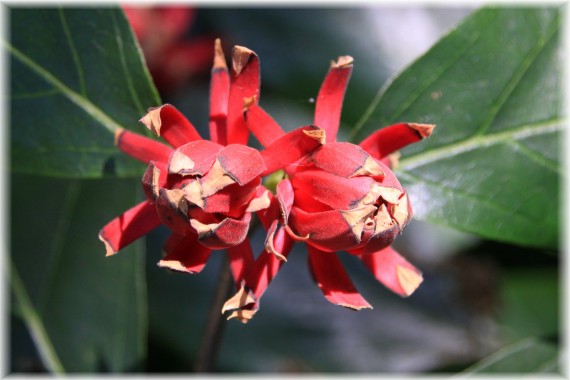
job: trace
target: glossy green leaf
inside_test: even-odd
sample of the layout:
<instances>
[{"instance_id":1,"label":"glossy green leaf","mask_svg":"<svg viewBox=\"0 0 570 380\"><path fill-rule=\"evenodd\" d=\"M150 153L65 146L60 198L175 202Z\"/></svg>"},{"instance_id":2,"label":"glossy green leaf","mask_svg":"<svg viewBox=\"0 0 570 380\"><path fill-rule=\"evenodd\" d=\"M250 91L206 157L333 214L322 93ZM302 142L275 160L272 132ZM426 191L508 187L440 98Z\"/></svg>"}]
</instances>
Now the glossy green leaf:
<instances>
[{"instance_id":1,"label":"glossy green leaf","mask_svg":"<svg viewBox=\"0 0 570 380\"><path fill-rule=\"evenodd\" d=\"M528 373L554 373L559 371L558 363L559 359L558 349L555 345L533 338L529 338L506 347L498 351L465 371L467 376L479 376L482 374L505 374Z\"/></svg>"},{"instance_id":2,"label":"glossy green leaf","mask_svg":"<svg viewBox=\"0 0 570 380\"><path fill-rule=\"evenodd\" d=\"M160 105L160 100L141 57L140 51L125 17L121 9L69 8L26 8L10 7L7 14L10 20L10 41L4 41L4 47L10 58L9 62L10 70L11 158L13 169L19 172L64 177L100 177L104 175L141 175L141 164L123 155L114 147L114 131L121 126L144 134L145 128L137 122L145 113L148 107Z\"/></svg>"},{"instance_id":3,"label":"glossy green leaf","mask_svg":"<svg viewBox=\"0 0 570 380\"><path fill-rule=\"evenodd\" d=\"M433 135L428 139L403 150L398 175L411 195L416 218L470 232L487 238L529 246L558 248L560 210L559 195L560 178L563 171L559 156L559 143L564 122L561 113L562 100L561 47L561 10L554 7L509 8L484 8L474 13L391 83L379 96L353 132L356 141L360 141L364 136L380 127L401 121L437 124Z\"/></svg>"},{"instance_id":4,"label":"glossy green leaf","mask_svg":"<svg viewBox=\"0 0 570 380\"><path fill-rule=\"evenodd\" d=\"M105 258L105 247L97 238L97 233L104 224L116 216L117 210L124 210L133 205L139 185L130 180L115 180L82 181L23 175L15 175L12 179L11 251L13 300L19 314L27 325L46 368L61 372L129 371L138 369L146 356L146 291L144 275L144 256L138 243L126 248L119 255ZM108 203L103 208L101 195L111 191L114 197L106 197Z\"/></svg>"}]
</instances>

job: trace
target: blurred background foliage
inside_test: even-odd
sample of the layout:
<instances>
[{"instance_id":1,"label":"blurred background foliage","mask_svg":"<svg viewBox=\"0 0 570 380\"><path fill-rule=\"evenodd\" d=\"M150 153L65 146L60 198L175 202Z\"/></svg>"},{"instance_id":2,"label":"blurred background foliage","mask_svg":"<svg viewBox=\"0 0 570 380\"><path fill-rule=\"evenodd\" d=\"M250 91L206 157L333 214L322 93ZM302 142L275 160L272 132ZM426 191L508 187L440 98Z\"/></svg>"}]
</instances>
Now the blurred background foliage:
<instances>
[{"instance_id":1,"label":"blurred background foliage","mask_svg":"<svg viewBox=\"0 0 570 380\"><path fill-rule=\"evenodd\" d=\"M219 372L294 373L453 373L560 372L562 275L559 237L561 164L558 145L561 133L561 76L558 7L477 10L473 7L398 6L278 7L199 7L186 16L186 27L162 40L161 59L180 47L181 57L205 55L201 41L221 37L227 57L235 43L253 49L261 59L261 105L287 130L312 122L313 102L331 61L341 55L352 55L356 61L344 104L340 139L361 138L397 117L438 124L435 135L403 153L399 175L410 190L418 219L396 240L396 248L424 272L424 282L413 296L403 300L382 287L349 255L341 256L357 287L375 308L370 311L353 312L327 303L313 283L307 268L305 246L297 245L288 262L264 296L257 316L247 325L228 321L215 369ZM3 44L10 57L11 165L9 187L11 296L8 310L10 335L8 372L191 372L224 254L213 255L202 274L192 277L156 268L167 229L160 228L115 257L107 258L97 236L100 227L143 197L139 179L145 168L116 151L104 117L92 114L84 121L81 103L92 102L124 127L145 133L138 120L147 108L166 101L175 105L207 136L209 65L162 61L149 72L155 77L160 67L189 68L176 82L157 81L158 93L136 51L136 44L121 10L87 6L79 9L4 8L10 21L10 42ZM421 166L421 153L452 145L478 126L503 134L505 152L472 149L473 154ZM432 182L458 187L456 192L434 193ZM495 166L516 174L508 181L498 181ZM538 167L508 159L523 151ZM510 129L523 126L535 140L510 134ZM403 113L397 97L417 94ZM445 113L450 104L471 104L450 116ZM507 194L503 213L493 212L503 193ZM455 195L468 193L476 198L465 210L466 200ZM512 233L511 219L522 219L520 231ZM264 238L258 230L253 240L257 252ZM70 101L65 91L80 94L80 100ZM87 80L72 75L79 65ZM64 45L73 40L77 51L72 52ZM547 110L533 119L536 109ZM157 15L152 25L162 26ZM116 35L124 44L116 47ZM445 40L428 51L443 36Z\"/></svg>"}]
</instances>

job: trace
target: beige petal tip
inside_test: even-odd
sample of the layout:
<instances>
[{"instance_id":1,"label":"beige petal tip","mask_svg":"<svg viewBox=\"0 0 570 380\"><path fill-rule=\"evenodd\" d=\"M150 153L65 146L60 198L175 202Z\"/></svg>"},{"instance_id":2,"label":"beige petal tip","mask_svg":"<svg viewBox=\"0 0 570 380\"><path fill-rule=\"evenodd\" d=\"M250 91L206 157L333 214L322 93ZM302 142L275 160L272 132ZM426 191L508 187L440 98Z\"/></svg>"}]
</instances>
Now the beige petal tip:
<instances>
[{"instance_id":1,"label":"beige petal tip","mask_svg":"<svg viewBox=\"0 0 570 380\"><path fill-rule=\"evenodd\" d=\"M409 268L400 265L396 267L397 273L397 277L400 284L406 296L410 296L419 286L423 280L421 273L415 271Z\"/></svg>"},{"instance_id":2,"label":"beige petal tip","mask_svg":"<svg viewBox=\"0 0 570 380\"><path fill-rule=\"evenodd\" d=\"M255 52L245 47L241 46L235 46L232 52L232 67L236 75L239 75L244 67L247 65L251 56L256 56Z\"/></svg>"},{"instance_id":3,"label":"beige petal tip","mask_svg":"<svg viewBox=\"0 0 570 380\"><path fill-rule=\"evenodd\" d=\"M326 140L326 134L325 130L320 128L316 127L316 129L308 130L303 130L303 133L309 137L317 141L319 144L324 145Z\"/></svg>"},{"instance_id":4,"label":"beige petal tip","mask_svg":"<svg viewBox=\"0 0 570 380\"><path fill-rule=\"evenodd\" d=\"M195 272L188 270L185 266L184 267L180 261L172 260L160 260L157 264L157 266L161 268L165 268L176 271L181 272L192 274L195 274Z\"/></svg>"},{"instance_id":5,"label":"beige petal tip","mask_svg":"<svg viewBox=\"0 0 570 380\"><path fill-rule=\"evenodd\" d=\"M139 120L143 124L150 130L158 136L160 137L161 122L160 113L162 107L152 107L148 109L148 113Z\"/></svg>"},{"instance_id":6,"label":"beige petal tip","mask_svg":"<svg viewBox=\"0 0 570 380\"><path fill-rule=\"evenodd\" d=\"M111 246L107 240L100 234L98 236L100 241L101 240L104 243L106 250L105 258L113 255L117 253Z\"/></svg>"},{"instance_id":7,"label":"beige petal tip","mask_svg":"<svg viewBox=\"0 0 570 380\"><path fill-rule=\"evenodd\" d=\"M236 294L226 301L223 306L221 312L223 315L227 311L232 310L236 310L241 309L246 306L256 303L257 299L251 290L246 290L245 286L242 286L236 293Z\"/></svg>"},{"instance_id":8,"label":"beige petal tip","mask_svg":"<svg viewBox=\"0 0 570 380\"><path fill-rule=\"evenodd\" d=\"M227 320L235 318L239 321L244 324L248 323L253 317L257 311L258 310L239 310L232 312L227 318Z\"/></svg>"},{"instance_id":9,"label":"beige petal tip","mask_svg":"<svg viewBox=\"0 0 570 380\"><path fill-rule=\"evenodd\" d=\"M124 131L124 129L119 127L119 128L116 129L114 135L114 143L117 147L119 145L119 141Z\"/></svg>"},{"instance_id":10,"label":"beige petal tip","mask_svg":"<svg viewBox=\"0 0 570 380\"><path fill-rule=\"evenodd\" d=\"M256 103L257 96L255 95L251 97L247 97L243 99L243 110L244 112L248 110L250 107Z\"/></svg>"},{"instance_id":11,"label":"beige petal tip","mask_svg":"<svg viewBox=\"0 0 570 380\"><path fill-rule=\"evenodd\" d=\"M215 39L213 70L214 69L222 69L227 68L227 66L224 53L223 52L222 46L220 38Z\"/></svg>"},{"instance_id":12,"label":"beige petal tip","mask_svg":"<svg viewBox=\"0 0 570 380\"><path fill-rule=\"evenodd\" d=\"M428 137L432 134L433 130L436 126L437 125L429 124L409 123L408 122L408 126L418 132L420 136L424 139Z\"/></svg>"},{"instance_id":13,"label":"beige petal tip","mask_svg":"<svg viewBox=\"0 0 570 380\"><path fill-rule=\"evenodd\" d=\"M345 56L341 56L337 58L337 60L332 62L331 64L331 68L343 68L347 67L352 66L354 61L353 57L347 55Z\"/></svg>"}]
</instances>

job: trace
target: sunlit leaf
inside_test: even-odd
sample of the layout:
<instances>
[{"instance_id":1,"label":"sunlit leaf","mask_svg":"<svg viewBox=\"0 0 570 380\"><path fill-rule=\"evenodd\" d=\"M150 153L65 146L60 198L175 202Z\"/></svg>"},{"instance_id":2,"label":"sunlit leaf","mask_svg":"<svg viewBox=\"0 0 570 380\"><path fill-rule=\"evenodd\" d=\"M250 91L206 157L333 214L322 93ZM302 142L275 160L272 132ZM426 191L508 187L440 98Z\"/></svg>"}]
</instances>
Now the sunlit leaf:
<instances>
[{"instance_id":1,"label":"sunlit leaf","mask_svg":"<svg viewBox=\"0 0 570 380\"><path fill-rule=\"evenodd\" d=\"M365 135L378 128L399 121L410 121L436 124L437 128L431 138L404 150L397 175L410 192L416 218L477 234L487 238L536 247L558 248L560 208L559 187L563 170L559 155L559 144L564 123L561 113L562 100L561 47L561 11L555 7L527 8L485 8L476 12L394 80L371 107L355 129L355 141L360 141Z\"/></svg>"},{"instance_id":2,"label":"sunlit leaf","mask_svg":"<svg viewBox=\"0 0 570 380\"><path fill-rule=\"evenodd\" d=\"M142 133L144 129L138 122L148 107L160 105L160 101L155 88L142 61L140 52L123 12L117 8L96 9L88 7L76 8L26 8L11 7L7 13L10 20L10 41L3 41L5 51L9 54L10 80L10 93L11 157L13 169L19 172L64 177L99 177L110 174L122 176L140 175L141 165L120 153L114 146L114 131L120 127L132 129Z\"/></svg>"}]
</instances>

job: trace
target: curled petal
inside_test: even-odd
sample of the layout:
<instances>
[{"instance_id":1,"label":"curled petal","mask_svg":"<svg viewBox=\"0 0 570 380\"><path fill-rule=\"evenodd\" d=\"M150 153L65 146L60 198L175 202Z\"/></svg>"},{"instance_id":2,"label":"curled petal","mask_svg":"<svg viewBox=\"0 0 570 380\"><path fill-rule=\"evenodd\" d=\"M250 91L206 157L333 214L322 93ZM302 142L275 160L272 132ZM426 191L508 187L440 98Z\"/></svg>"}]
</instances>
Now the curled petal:
<instances>
[{"instance_id":1,"label":"curled petal","mask_svg":"<svg viewBox=\"0 0 570 380\"><path fill-rule=\"evenodd\" d=\"M223 148L223 146L207 140L197 140L184 145L175 150L168 161L168 172L185 176L192 175L202 176L208 172L215 160L217 155Z\"/></svg>"},{"instance_id":2,"label":"curled petal","mask_svg":"<svg viewBox=\"0 0 570 380\"><path fill-rule=\"evenodd\" d=\"M297 161L306 155L312 152L324 143L324 131L318 127L312 126L306 126L283 135L274 141L261 152L264 161L267 168L263 174L264 176Z\"/></svg>"},{"instance_id":3,"label":"curled petal","mask_svg":"<svg viewBox=\"0 0 570 380\"><path fill-rule=\"evenodd\" d=\"M160 107L149 108L148 113L139 121L158 136L162 136L165 140L175 148L177 148L189 142L202 139L193 125L173 106L168 103Z\"/></svg>"},{"instance_id":4,"label":"curled petal","mask_svg":"<svg viewBox=\"0 0 570 380\"><path fill-rule=\"evenodd\" d=\"M359 257L365 265L375 277L389 289L403 297L410 296L416 290L423 280L421 272L417 269L391 247L387 247L371 254L364 254Z\"/></svg>"},{"instance_id":5,"label":"curled petal","mask_svg":"<svg viewBox=\"0 0 570 380\"><path fill-rule=\"evenodd\" d=\"M179 189L168 190L162 187L159 191L159 195L156 201L156 206L161 222L175 232L184 235L191 231L188 215L188 205L186 200L184 191Z\"/></svg>"},{"instance_id":6,"label":"curled petal","mask_svg":"<svg viewBox=\"0 0 570 380\"><path fill-rule=\"evenodd\" d=\"M248 230L251 217L251 213L245 213L241 219L236 219L228 217L224 219L220 223L204 224L199 221L194 219L190 220L192 227L197 231L199 242L212 249L223 249L240 244L245 240Z\"/></svg>"},{"instance_id":7,"label":"curled petal","mask_svg":"<svg viewBox=\"0 0 570 380\"><path fill-rule=\"evenodd\" d=\"M323 212L308 213L294 206L289 219L289 226L294 226L296 235L301 236L309 236L307 243L327 252L333 252L353 247L360 243L360 237L358 234L363 230L350 224L354 222L347 220L347 217L340 210L331 210ZM366 212L374 212L372 208Z\"/></svg>"},{"instance_id":8,"label":"curled petal","mask_svg":"<svg viewBox=\"0 0 570 380\"><path fill-rule=\"evenodd\" d=\"M381 159L398 150L408 145L419 141L430 136L435 126L430 124L404 123L400 123L380 129L369 136L358 145L375 158Z\"/></svg>"},{"instance_id":9,"label":"curled petal","mask_svg":"<svg viewBox=\"0 0 570 380\"><path fill-rule=\"evenodd\" d=\"M271 192L266 189L262 186L258 186L256 190L256 194L254 198L250 201L245 211L246 212L256 212L267 209L271 203Z\"/></svg>"},{"instance_id":10,"label":"curled petal","mask_svg":"<svg viewBox=\"0 0 570 380\"><path fill-rule=\"evenodd\" d=\"M332 303L341 306L357 310L368 308L372 309L372 306L362 297L353 284L337 256L335 252L323 252L309 245L308 246L310 268L314 278L327 300Z\"/></svg>"},{"instance_id":11,"label":"curled petal","mask_svg":"<svg viewBox=\"0 0 570 380\"><path fill-rule=\"evenodd\" d=\"M333 62L327 75L319 91L316 103L315 110L314 124L324 129L327 135L327 143L336 141L337 134L340 123L340 118L344 96L346 89L352 70L353 59L349 56L343 56L338 58L337 62Z\"/></svg>"},{"instance_id":12,"label":"curled petal","mask_svg":"<svg viewBox=\"0 0 570 380\"><path fill-rule=\"evenodd\" d=\"M276 188L277 197L281 209L281 213L284 220L284 224L287 224L293 206L294 200L294 195L293 188L290 181L288 179L284 179L278 184Z\"/></svg>"},{"instance_id":13,"label":"curled petal","mask_svg":"<svg viewBox=\"0 0 570 380\"><path fill-rule=\"evenodd\" d=\"M121 249L143 236L155 228L160 224L160 220L157 214L155 207L148 200L138 204L127 211L104 226L99 233L99 239L106 245L106 257L116 253Z\"/></svg>"},{"instance_id":14,"label":"curled petal","mask_svg":"<svg viewBox=\"0 0 570 380\"><path fill-rule=\"evenodd\" d=\"M272 117L265 112L259 105L254 103L252 104L247 104L244 113L246 123L249 129L258 140L262 146L266 147L286 133L283 130Z\"/></svg>"},{"instance_id":15,"label":"curled petal","mask_svg":"<svg viewBox=\"0 0 570 380\"><path fill-rule=\"evenodd\" d=\"M231 177L234 181L243 186L262 174L265 169L265 165L259 151L253 148L243 145L232 144L227 146L218 153L217 158L226 174Z\"/></svg>"},{"instance_id":16,"label":"curled petal","mask_svg":"<svg viewBox=\"0 0 570 380\"><path fill-rule=\"evenodd\" d=\"M171 148L163 144L138 134L119 128L115 133L115 145L123 152L138 160L148 164L153 161L167 162L172 150Z\"/></svg>"},{"instance_id":17,"label":"curled petal","mask_svg":"<svg viewBox=\"0 0 570 380\"><path fill-rule=\"evenodd\" d=\"M197 236L193 234L180 235L173 232L168 238L164 246L164 258L157 263L159 267L167 268L173 270L193 274L200 273L205 266L211 252L210 249L197 242Z\"/></svg>"},{"instance_id":18,"label":"curled petal","mask_svg":"<svg viewBox=\"0 0 570 380\"><path fill-rule=\"evenodd\" d=\"M144 174L142 180L143 190L148 199L153 202L158 198L159 194L159 189L166 186L167 180L167 173L166 166L163 162L159 162L151 161Z\"/></svg>"},{"instance_id":19,"label":"curled petal","mask_svg":"<svg viewBox=\"0 0 570 380\"><path fill-rule=\"evenodd\" d=\"M281 260L286 261L287 261L286 257L276 250L274 244L274 239L278 226L278 220L274 220L269 229L267 233L267 235L264 246L265 247L265 251L269 252L273 254Z\"/></svg>"},{"instance_id":20,"label":"curled petal","mask_svg":"<svg viewBox=\"0 0 570 380\"><path fill-rule=\"evenodd\" d=\"M380 165L367 153L363 149L356 145L344 142L340 143L327 143L321 147L312 154L311 159L315 165L325 171L347 178L361 175L380 177L384 177L384 171Z\"/></svg>"},{"instance_id":21,"label":"curled petal","mask_svg":"<svg viewBox=\"0 0 570 380\"><path fill-rule=\"evenodd\" d=\"M254 98L256 102L259 98L260 76L260 71L259 60L256 54L251 50L241 46L235 46L232 52L232 70L229 99L228 104L227 129L227 144L241 144L246 145L249 136L249 132L243 114L244 99L249 98Z\"/></svg>"},{"instance_id":22,"label":"curled petal","mask_svg":"<svg viewBox=\"0 0 570 380\"><path fill-rule=\"evenodd\" d=\"M209 127L211 140L222 145L227 145L226 124L230 86L230 78L222 48L220 39L216 39L215 44L215 51L214 64L211 72L210 95L210 114Z\"/></svg>"}]
</instances>

